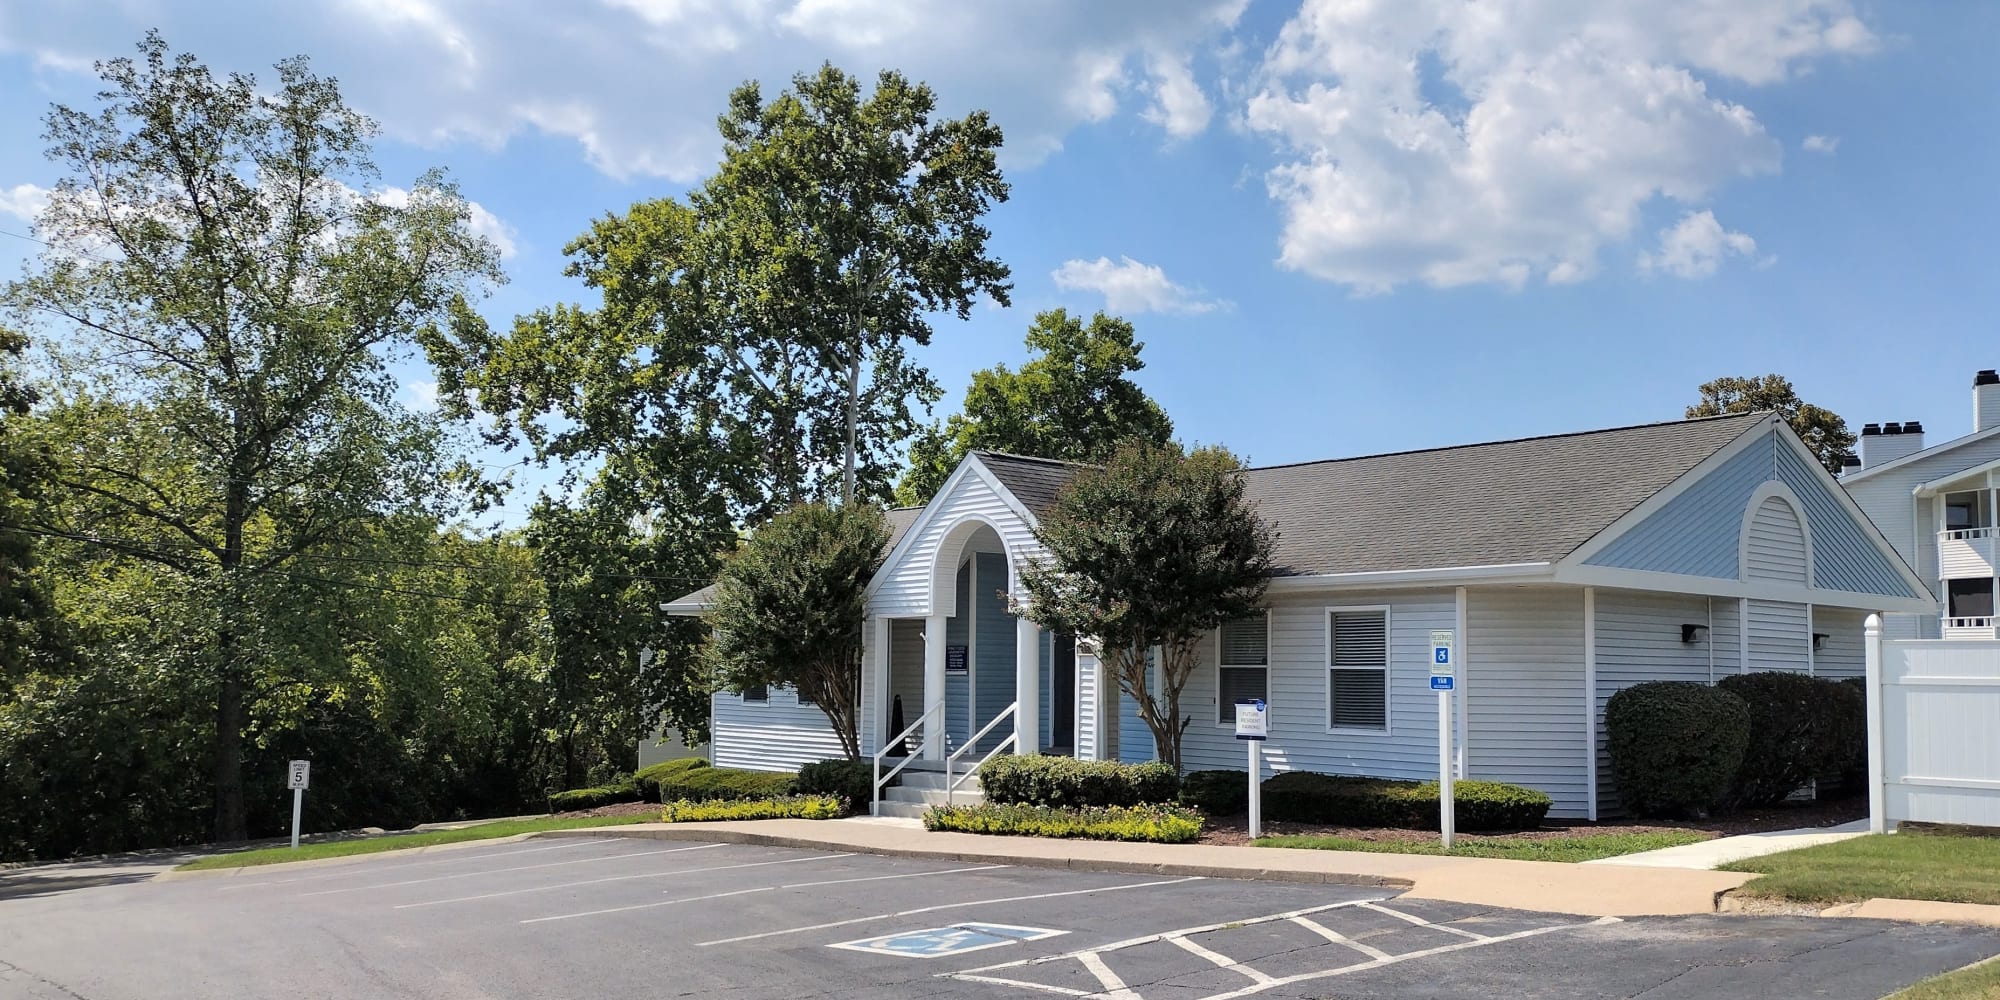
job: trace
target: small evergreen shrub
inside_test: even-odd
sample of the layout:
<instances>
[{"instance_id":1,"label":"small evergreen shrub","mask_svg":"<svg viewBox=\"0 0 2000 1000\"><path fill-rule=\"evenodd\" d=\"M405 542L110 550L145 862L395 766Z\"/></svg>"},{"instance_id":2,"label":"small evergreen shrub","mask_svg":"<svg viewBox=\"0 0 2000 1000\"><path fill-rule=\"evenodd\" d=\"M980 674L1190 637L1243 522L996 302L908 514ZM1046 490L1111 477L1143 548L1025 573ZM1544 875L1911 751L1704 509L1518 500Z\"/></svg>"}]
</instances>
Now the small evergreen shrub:
<instances>
[{"instance_id":1,"label":"small evergreen shrub","mask_svg":"<svg viewBox=\"0 0 2000 1000\"><path fill-rule=\"evenodd\" d=\"M1648 682L1620 690L1609 699L1604 713L1607 741L1619 802L1627 811L1640 816L1702 816L1723 802L1736 778L1750 741L1751 715L1745 700L1729 691L1694 682Z\"/></svg>"},{"instance_id":2,"label":"small evergreen shrub","mask_svg":"<svg viewBox=\"0 0 2000 1000\"><path fill-rule=\"evenodd\" d=\"M987 803L969 806L934 806L922 816L928 830L1010 835L1165 843L1189 843L1199 838L1203 820L1193 812L1177 806L1117 806L1066 808L1020 804Z\"/></svg>"},{"instance_id":3,"label":"small evergreen shrub","mask_svg":"<svg viewBox=\"0 0 2000 1000\"><path fill-rule=\"evenodd\" d=\"M1833 722L1829 734L1832 769L1821 776L1840 783L1844 788L1859 788L1865 783L1867 767L1867 715L1865 678L1845 678L1828 684L1833 710Z\"/></svg>"},{"instance_id":4,"label":"small evergreen shrub","mask_svg":"<svg viewBox=\"0 0 2000 1000\"><path fill-rule=\"evenodd\" d=\"M643 801L656 803L661 801L660 784L664 780L683 774L688 771L709 766L705 758L691 757L662 762L640 770L633 777Z\"/></svg>"},{"instance_id":5,"label":"small evergreen shrub","mask_svg":"<svg viewBox=\"0 0 2000 1000\"><path fill-rule=\"evenodd\" d=\"M1837 773L1852 751L1844 744L1843 695L1837 682L1789 672L1769 671L1727 676L1717 686L1744 699L1751 719L1749 741L1729 797L1735 805L1764 806L1778 803L1811 780Z\"/></svg>"},{"instance_id":6,"label":"small evergreen shrub","mask_svg":"<svg viewBox=\"0 0 2000 1000\"><path fill-rule=\"evenodd\" d=\"M1193 771L1182 777L1179 798L1181 804L1199 809L1207 816L1230 816L1246 812L1248 805L1248 771L1216 770Z\"/></svg>"},{"instance_id":7,"label":"small evergreen shrub","mask_svg":"<svg viewBox=\"0 0 2000 1000\"><path fill-rule=\"evenodd\" d=\"M1001 755L988 762L978 773L988 802L1066 807L1128 806L1174 802L1180 781L1171 767L1161 762L1125 764L1114 761L1086 761L1066 757L1035 755Z\"/></svg>"},{"instance_id":8,"label":"small evergreen shrub","mask_svg":"<svg viewBox=\"0 0 2000 1000\"><path fill-rule=\"evenodd\" d=\"M661 802L684 800L698 802L713 800L738 800L783 797L794 793L797 775L781 772L769 772L709 766L694 768L658 779Z\"/></svg>"},{"instance_id":9,"label":"small evergreen shrub","mask_svg":"<svg viewBox=\"0 0 2000 1000\"><path fill-rule=\"evenodd\" d=\"M846 813L845 801L837 796L821 794L802 794L779 797L737 800L710 800L698 802L680 800L664 804L662 823L774 819L778 818L823 819L838 818Z\"/></svg>"},{"instance_id":10,"label":"small evergreen shrub","mask_svg":"<svg viewBox=\"0 0 2000 1000\"><path fill-rule=\"evenodd\" d=\"M607 805L641 801L639 789L632 779L628 778L621 782L609 785L576 789L553 793L549 798L550 812L555 813L592 809Z\"/></svg>"},{"instance_id":11,"label":"small evergreen shrub","mask_svg":"<svg viewBox=\"0 0 2000 1000\"><path fill-rule=\"evenodd\" d=\"M1295 771L1281 773L1263 782L1261 793L1264 819L1342 826L1437 829L1439 824L1440 790L1438 783L1344 776ZM1524 830L1539 827L1553 801L1543 792L1522 786L1496 782L1466 780L1454 782L1456 827L1468 831Z\"/></svg>"},{"instance_id":12,"label":"small evergreen shrub","mask_svg":"<svg viewBox=\"0 0 2000 1000\"><path fill-rule=\"evenodd\" d=\"M796 789L799 794L834 796L844 800L849 811L864 811L873 798L874 765L872 761L835 758L808 764L801 768L797 778Z\"/></svg>"}]
</instances>

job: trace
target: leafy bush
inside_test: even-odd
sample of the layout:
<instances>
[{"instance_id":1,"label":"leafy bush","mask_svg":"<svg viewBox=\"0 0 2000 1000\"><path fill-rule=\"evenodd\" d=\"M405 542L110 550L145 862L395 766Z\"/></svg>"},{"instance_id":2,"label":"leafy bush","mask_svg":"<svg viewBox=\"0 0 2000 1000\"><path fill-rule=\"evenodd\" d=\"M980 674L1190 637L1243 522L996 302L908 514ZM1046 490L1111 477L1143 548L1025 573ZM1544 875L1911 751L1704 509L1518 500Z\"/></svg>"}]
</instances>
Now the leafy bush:
<instances>
[{"instance_id":1,"label":"leafy bush","mask_svg":"<svg viewBox=\"0 0 2000 1000\"><path fill-rule=\"evenodd\" d=\"M790 796L796 789L796 776L790 773L757 771L709 766L692 768L657 779L662 802L684 800L698 802L713 800L740 800Z\"/></svg>"},{"instance_id":2,"label":"leafy bush","mask_svg":"<svg viewBox=\"0 0 2000 1000\"><path fill-rule=\"evenodd\" d=\"M1417 829L1438 829L1440 794L1439 783L1329 775L1295 771L1278 774L1262 783L1263 817L1273 820L1361 827L1391 827ZM1533 829L1540 825L1553 801L1543 792L1521 786L1495 782L1468 780L1454 782L1456 828L1468 831Z\"/></svg>"},{"instance_id":3,"label":"leafy bush","mask_svg":"<svg viewBox=\"0 0 2000 1000\"><path fill-rule=\"evenodd\" d=\"M1649 682L1623 689L1610 697L1604 714L1607 739L1619 800L1625 809L1639 816L1703 815L1724 801L1742 765L1750 741L1751 715L1745 700L1729 691L1694 682Z\"/></svg>"},{"instance_id":4,"label":"leafy bush","mask_svg":"<svg viewBox=\"0 0 2000 1000\"><path fill-rule=\"evenodd\" d=\"M1229 816L1246 812L1248 795L1248 771L1216 770L1189 772L1182 777L1179 798L1181 804L1197 808L1208 816Z\"/></svg>"},{"instance_id":5,"label":"leafy bush","mask_svg":"<svg viewBox=\"0 0 2000 1000\"><path fill-rule=\"evenodd\" d=\"M1845 744L1844 695L1837 682L1794 673L1771 671L1727 676L1717 686L1744 699L1751 719L1749 740L1730 797L1735 804L1757 806L1776 804L1814 778L1835 774L1850 757L1851 747Z\"/></svg>"},{"instance_id":6,"label":"leafy bush","mask_svg":"<svg viewBox=\"0 0 2000 1000\"><path fill-rule=\"evenodd\" d=\"M935 831L1167 843L1190 843L1199 837L1203 819L1191 811L1177 806L1113 806L1078 808L1065 808L1020 804L988 803L969 806L933 806L922 816L927 829Z\"/></svg>"},{"instance_id":7,"label":"leafy bush","mask_svg":"<svg viewBox=\"0 0 2000 1000\"><path fill-rule=\"evenodd\" d=\"M1845 705L1846 721L1843 725L1843 732L1851 731L1851 735L1844 735L1839 739L1850 740L1849 760L1839 777L1843 789L1856 790L1865 788L1868 772L1867 735L1867 686L1865 677L1849 677L1837 681L1838 688L1853 692L1851 697L1844 699Z\"/></svg>"},{"instance_id":8,"label":"leafy bush","mask_svg":"<svg viewBox=\"0 0 2000 1000\"><path fill-rule=\"evenodd\" d=\"M988 802L1063 807L1126 806L1174 802L1180 780L1170 766L1160 762L1125 764L1114 761L1085 761L1067 757L1001 755L988 762L978 774Z\"/></svg>"},{"instance_id":9,"label":"leafy bush","mask_svg":"<svg viewBox=\"0 0 2000 1000\"><path fill-rule=\"evenodd\" d=\"M821 794L801 794L789 796L740 800L674 801L664 805L662 823L773 819L777 818L830 819L845 815L846 801L837 796Z\"/></svg>"},{"instance_id":10,"label":"leafy bush","mask_svg":"<svg viewBox=\"0 0 2000 1000\"><path fill-rule=\"evenodd\" d=\"M873 797L874 770L872 761L835 758L808 764L801 768L797 776L796 789L800 794L829 795L843 799L849 811L865 810Z\"/></svg>"},{"instance_id":11,"label":"leafy bush","mask_svg":"<svg viewBox=\"0 0 2000 1000\"><path fill-rule=\"evenodd\" d=\"M705 758L691 757L662 762L640 770L633 777L643 802L661 802L660 788L661 782L681 775L688 771L709 766Z\"/></svg>"},{"instance_id":12,"label":"leafy bush","mask_svg":"<svg viewBox=\"0 0 2000 1000\"><path fill-rule=\"evenodd\" d=\"M553 793L549 798L549 810L556 813L591 809L607 805L641 801L639 788L630 777L618 783L601 786L576 789Z\"/></svg>"}]
</instances>

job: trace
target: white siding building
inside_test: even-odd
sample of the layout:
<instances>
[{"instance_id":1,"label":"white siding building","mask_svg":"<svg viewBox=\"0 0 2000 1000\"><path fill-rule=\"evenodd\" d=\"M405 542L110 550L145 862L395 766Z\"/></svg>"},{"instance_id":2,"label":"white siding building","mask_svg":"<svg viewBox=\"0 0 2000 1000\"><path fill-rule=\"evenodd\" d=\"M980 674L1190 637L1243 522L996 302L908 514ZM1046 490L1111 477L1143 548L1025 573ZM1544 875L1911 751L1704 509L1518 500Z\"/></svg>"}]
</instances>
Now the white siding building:
<instances>
[{"instance_id":1,"label":"white siding building","mask_svg":"<svg viewBox=\"0 0 2000 1000\"><path fill-rule=\"evenodd\" d=\"M1710 681L1727 673L1777 669L1845 676L1860 672L1861 620L1871 611L1935 616L1931 592L1780 419L1763 413L1407 453L1245 470L1247 495L1275 533L1274 574L1264 612L1208 636L1181 705L1191 717L1182 761L1187 769L1243 767L1229 719L1236 698L1260 697L1269 703L1268 767L1403 778L1437 775L1437 697L1429 688L1429 634L1453 629L1460 652L1454 710L1460 775L1532 785L1553 796L1553 816L1594 817L1615 806L1601 723L1604 703L1618 689L1648 680ZM1021 751L1133 760L1152 756L1152 742L1127 696L1087 648L1009 615L1006 598L1021 598L1019 568L1042 555L1033 528L1078 467L1039 459L979 452L966 460L925 509L893 512L896 540L870 589L862 701L862 749L880 750L899 700L906 725L932 719L911 748L929 759L952 753L984 725L1018 736ZM772 692L762 704L716 695L715 761L781 769L836 752L823 720ZM698 614L702 593L668 607Z\"/></svg>"}]
</instances>

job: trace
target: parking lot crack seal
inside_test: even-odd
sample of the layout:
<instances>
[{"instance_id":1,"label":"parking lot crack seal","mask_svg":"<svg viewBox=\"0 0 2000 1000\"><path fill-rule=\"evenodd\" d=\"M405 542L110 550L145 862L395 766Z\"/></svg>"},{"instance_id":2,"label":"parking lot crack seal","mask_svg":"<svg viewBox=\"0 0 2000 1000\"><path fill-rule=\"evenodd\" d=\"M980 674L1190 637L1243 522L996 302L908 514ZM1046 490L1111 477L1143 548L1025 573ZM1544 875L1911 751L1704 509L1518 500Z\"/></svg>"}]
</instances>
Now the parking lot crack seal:
<instances>
[{"instance_id":1,"label":"parking lot crack seal","mask_svg":"<svg viewBox=\"0 0 2000 1000\"><path fill-rule=\"evenodd\" d=\"M1743 968L1755 965L1771 963L1788 963L1812 954L1846 946L1863 939L1887 934L1889 929L1884 928L1870 930L1837 940L1811 946L1777 956L1763 957L1751 957L1733 961L1717 962L1698 962L1658 983L1641 991L1628 995L1624 1000L1640 1000L1665 988L1687 976L1704 969Z\"/></svg>"},{"instance_id":2,"label":"parking lot crack seal","mask_svg":"<svg viewBox=\"0 0 2000 1000\"><path fill-rule=\"evenodd\" d=\"M5 960L0 960L0 986L10 980L17 981L27 980L55 990L62 996L74 1000L88 1000L90 999L69 989L61 984Z\"/></svg>"}]
</instances>

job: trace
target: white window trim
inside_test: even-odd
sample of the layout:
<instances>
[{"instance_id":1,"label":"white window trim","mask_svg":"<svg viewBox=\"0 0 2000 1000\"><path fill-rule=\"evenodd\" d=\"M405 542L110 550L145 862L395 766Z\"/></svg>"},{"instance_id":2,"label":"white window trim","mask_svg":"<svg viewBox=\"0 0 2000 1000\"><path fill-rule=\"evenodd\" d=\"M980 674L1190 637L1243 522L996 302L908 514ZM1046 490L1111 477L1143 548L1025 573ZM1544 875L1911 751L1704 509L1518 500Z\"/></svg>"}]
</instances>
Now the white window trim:
<instances>
[{"instance_id":1,"label":"white window trim","mask_svg":"<svg viewBox=\"0 0 2000 1000\"><path fill-rule=\"evenodd\" d=\"M1271 681L1275 657L1274 652L1274 616L1271 608L1260 609L1265 618L1266 638L1266 659L1261 668L1250 665L1226 665L1231 669L1264 669L1265 681L1267 714L1274 693ZM1225 665L1221 661L1222 644L1220 638L1221 626L1211 631L1211 641L1215 659L1214 668L1216 729L1234 729L1234 718L1222 719L1223 709L1221 702L1222 683L1221 672Z\"/></svg>"},{"instance_id":2,"label":"white window trim","mask_svg":"<svg viewBox=\"0 0 2000 1000\"><path fill-rule=\"evenodd\" d=\"M1332 734L1385 737L1393 733L1394 715L1393 677L1394 649L1393 608L1389 605L1325 606L1322 611L1323 647L1321 664L1322 702L1326 732ZM1332 680L1333 627L1331 620L1335 613L1365 613L1377 612L1382 613L1384 625L1384 724L1381 728L1338 726L1333 725Z\"/></svg>"}]
</instances>

